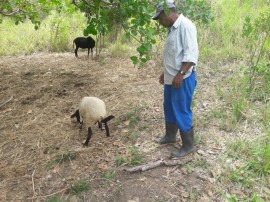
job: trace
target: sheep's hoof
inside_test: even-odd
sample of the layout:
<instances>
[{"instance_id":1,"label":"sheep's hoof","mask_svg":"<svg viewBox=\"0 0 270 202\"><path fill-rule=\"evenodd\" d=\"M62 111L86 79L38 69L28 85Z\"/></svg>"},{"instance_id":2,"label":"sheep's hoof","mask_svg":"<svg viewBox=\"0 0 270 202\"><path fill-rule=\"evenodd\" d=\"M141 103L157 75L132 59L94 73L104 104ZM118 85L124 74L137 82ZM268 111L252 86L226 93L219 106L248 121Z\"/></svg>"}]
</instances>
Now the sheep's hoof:
<instances>
[{"instance_id":1,"label":"sheep's hoof","mask_svg":"<svg viewBox=\"0 0 270 202\"><path fill-rule=\"evenodd\" d=\"M89 146L89 142L88 144L84 143L83 144L84 147L88 147Z\"/></svg>"}]
</instances>

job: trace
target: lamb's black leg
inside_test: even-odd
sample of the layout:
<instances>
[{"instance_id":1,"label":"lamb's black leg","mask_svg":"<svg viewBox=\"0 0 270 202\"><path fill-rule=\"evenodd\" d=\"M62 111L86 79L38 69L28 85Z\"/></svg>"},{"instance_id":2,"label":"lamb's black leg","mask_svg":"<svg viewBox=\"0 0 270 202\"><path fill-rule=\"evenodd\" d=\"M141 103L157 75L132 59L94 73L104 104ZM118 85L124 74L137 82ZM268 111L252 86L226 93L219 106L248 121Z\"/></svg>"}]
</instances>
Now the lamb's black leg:
<instances>
[{"instance_id":1,"label":"lamb's black leg","mask_svg":"<svg viewBox=\"0 0 270 202\"><path fill-rule=\"evenodd\" d=\"M88 129L88 131L87 138L84 144L84 146L88 146L90 140L92 136L92 131L90 126Z\"/></svg>"},{"instance_id":2,"label":"lamb's black leg","mask_svg":"<svg viewBox=\"0 0 270 202\"><path fill-rule=\"evenodd\" d=\"M80 122L79 128L81 131L82 128L83 122Z\"/></svg>"},{"instance_id":3,"label":"lamb's black leg","mask_svg":"<svg viewBox=\"0 0 270 202\"><path fill-rule=\"evenodd\" d=\"M107 126L107 122L105 122L104 125L105 125L106 135L108 138L110 136L108 124Z\"/></svg>"},{"instance_id":4,"label":"lamb's black leg","mask_svg":"<svg viewBox=\"0 0 270 202\"><path fill-rule=\"evenodd\" d=\"M100 128L102 131L102 125L100 121L96 122L98 123L99 130Z\"/></svg>"},{"instance_id":5,"label":"lamb's black leg","mask_svg":"<svg viewBox=\"0 0 270 202\"><path fill-rule=\"evenodd\" d=\"M75 57L79 58L78 57L78 54L77 54L79 47L76 46L75 53Z\"/></svg>"},{"instance_id":6,"label":"lamb's black leg","mask_svg":"<svg viewBox=\"0 0 270 202\"><path fill-rule=\"evenodd\" d=\"M89 58L89 54L90 48L88 48L88 56Z\"/></svg>"}]
</instances>

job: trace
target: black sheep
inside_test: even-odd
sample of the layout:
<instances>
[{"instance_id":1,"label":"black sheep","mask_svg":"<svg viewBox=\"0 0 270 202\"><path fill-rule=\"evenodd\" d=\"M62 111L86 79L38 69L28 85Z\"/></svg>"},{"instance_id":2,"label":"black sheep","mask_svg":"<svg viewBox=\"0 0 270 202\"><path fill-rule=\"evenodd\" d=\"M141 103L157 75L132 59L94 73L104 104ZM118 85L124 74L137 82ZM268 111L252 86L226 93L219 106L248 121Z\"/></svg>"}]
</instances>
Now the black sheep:
<instances>
[{"instance_id":1,"label":"black sheep","mask_svg":"<svg viewBox=\"0 0 270 202\"><path fill-rule=\"evenodd\" d=\"M90 36L86 37L88 38L82 37L78 37L73 40L73 50L74 48L74 42L76 46L75 53L75 57L78 57L78 53L77 53L79 48L84 48L82 49L88 48L88 58L89 56L89 52L91 48L91 58L93 55L93 49L95 46L95 40Z\"/></svg>"}]
</instances>

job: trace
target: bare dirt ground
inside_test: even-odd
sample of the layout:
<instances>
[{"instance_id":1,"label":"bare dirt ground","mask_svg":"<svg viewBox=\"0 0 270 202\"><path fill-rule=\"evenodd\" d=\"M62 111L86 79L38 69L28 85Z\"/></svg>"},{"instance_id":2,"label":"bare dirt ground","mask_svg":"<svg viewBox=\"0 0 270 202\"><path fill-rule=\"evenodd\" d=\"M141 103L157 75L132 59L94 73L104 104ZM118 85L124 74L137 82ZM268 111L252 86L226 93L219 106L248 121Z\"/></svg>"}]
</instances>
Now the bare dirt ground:
<instances>
[{"instance_id":1,"label":"bare dirt ground","mask_svg":"<svg viewBox=\"0 0 270 202\"><path fill-rule=\"evenodd\" d=\"M231 192L229 185L219 184L217 179L221 171L217 161L224 151L224 141L230 137L230 133L219 130L217 122L209 124L205 115L214 108L220 105L216 99L209 96L209 93L214 91L215 85L219 83L218 78L210 85L206 86L207 79L214 75L214 71L206 66L198 72L198 86L195 96L194 113L196 137L198 152L187 157L191 162L183 165L173 166L161 166L148 171L131 173L123 170L123 166L117 167L115 162L118 157L128 157L127 148L134 146L143 154L143 163L169 158L170 152L175 147L179 147L179 143L174 145L160 146L154 143L155 138L163 135L164 127L162 103L162 87L158 83L158 77L161 71L161 61L150 61L144 69L134 68L129 59L115 59L107 57L89 59L85 56L85 52L79 52L80 59L75 59L73 53L40 53L27 56L13 56L0 57L0 77L1 81L0 92L0 201L46 201L56 196L67 201L124 201L225 201L222 193ZM83 147L81 142L85 141L86 131L80 132L79 128L70 123L70 116L76 109L80 100L83 96L95 96L104 100L107 106L108 114L113 114L116 118L109 122L111 137L106 137L105 132L99 130L97 126L93 128L93 136L88 147ZM89 182L89 190L78 195L70 195L70 186L82 180ZM69 161L52 163L55 158L69 154ZM116 173L114 177L108 179L104 173ZM245 194L243 190L235 188L232 190ZM246 133L250 129L246 126ZM225 68L220 73L226 72Z\"/></svg>"}]
</instances>

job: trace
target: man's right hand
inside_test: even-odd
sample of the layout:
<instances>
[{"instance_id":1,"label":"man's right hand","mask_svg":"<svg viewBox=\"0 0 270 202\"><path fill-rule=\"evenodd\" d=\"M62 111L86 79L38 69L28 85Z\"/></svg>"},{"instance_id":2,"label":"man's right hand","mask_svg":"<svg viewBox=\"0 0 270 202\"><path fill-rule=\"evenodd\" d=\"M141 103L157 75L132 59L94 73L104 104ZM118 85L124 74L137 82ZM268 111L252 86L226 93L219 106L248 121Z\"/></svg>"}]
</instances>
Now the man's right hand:
<instances>
[{"instance_id":1,"label":"man's right hand","mask_svg":"<svg viewBox=\"0 0 270 202\"><path fill-rule=\"evenodd\" d=\"M164 85L164 73L162 73L159 78L159 83L162 85Z\"/></svg>"}]
</instances>

